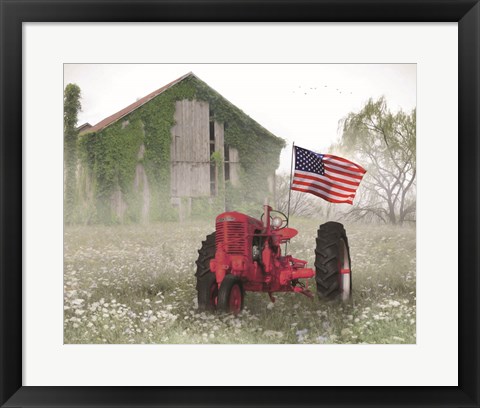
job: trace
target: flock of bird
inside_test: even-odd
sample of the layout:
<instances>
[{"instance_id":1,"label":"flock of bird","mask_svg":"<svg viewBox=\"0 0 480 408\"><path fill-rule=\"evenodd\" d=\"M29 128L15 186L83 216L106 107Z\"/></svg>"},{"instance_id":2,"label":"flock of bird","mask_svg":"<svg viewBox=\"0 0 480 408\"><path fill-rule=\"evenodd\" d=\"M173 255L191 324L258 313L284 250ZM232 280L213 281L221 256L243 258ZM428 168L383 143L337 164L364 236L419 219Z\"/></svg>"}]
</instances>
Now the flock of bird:
<instances>
[{"instance_id":1,"label":"flock of bird","mask_svg":"<svg viewBox=\"0 0 480 408\"><path fill-rule=\"evenodd\" d=\"M299 90L297 90L299 94L304 93L302 94L307 95L311 92L309 91L316 91L317 89L317 87L313 87L307 88L302 89L302 86L298 86ZM337 88L335 89L338 94L348 94L348 91L343 91ZM328 86L324 84L324 88L328 88ZM297 93L294 89L293 93ZM352 94L352 92L349 92L349 94Z\"/></svg>"}]
</instances>

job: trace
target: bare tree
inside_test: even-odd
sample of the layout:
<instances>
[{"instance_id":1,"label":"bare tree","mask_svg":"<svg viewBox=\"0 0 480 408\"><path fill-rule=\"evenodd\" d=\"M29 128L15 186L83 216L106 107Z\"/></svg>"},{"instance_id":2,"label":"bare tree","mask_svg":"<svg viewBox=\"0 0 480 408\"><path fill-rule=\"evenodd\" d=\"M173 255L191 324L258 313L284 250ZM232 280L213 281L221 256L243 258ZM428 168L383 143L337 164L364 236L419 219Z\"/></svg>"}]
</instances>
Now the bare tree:
<instances>
[{"instance_id":1,"label":"bare tree","mask_svg":"<svg viewBox=\"0 0 480 408\"><path fill-rule=\"evenodd\" d=\"M290 191L290 215L294 215L304 217L313 217L317 218L324 215L330 207L328 206L322 206L322 200L309 194L296 191ZM288 210L288 206L290 183L290 175L288 174L276 175L276 209L287 214Z\"/></svg>"},{"instance_id":2,"label":"bare tree","mask_svg":"<svg viewBox=\"0 0 480 408\"><path fill-rule=\"evenodd\" d=\"M360 112L350 114L340 122L343 129L341 141L336 147L346 152L366 168L367 173L357 194L359 200L356 204L348 213L350 217L357 220L364 219L377 219L387 223L402 225L405 221L414 221L416 208L415 188L416 172L416 109L408 114L401 111L394 114L389 111L384 97L374 101L370 99Z\"/></svg>"}]
</instances>

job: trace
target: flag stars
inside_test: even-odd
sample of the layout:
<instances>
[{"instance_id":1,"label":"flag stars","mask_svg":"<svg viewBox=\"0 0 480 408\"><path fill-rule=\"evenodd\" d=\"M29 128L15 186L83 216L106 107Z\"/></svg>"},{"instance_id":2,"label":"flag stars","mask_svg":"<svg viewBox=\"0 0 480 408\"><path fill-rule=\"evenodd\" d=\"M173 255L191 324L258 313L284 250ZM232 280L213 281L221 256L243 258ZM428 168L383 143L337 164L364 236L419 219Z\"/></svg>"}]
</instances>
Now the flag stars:
<instances>
[{"instance_id":1,"label":"flag stars","mask_svg":"<svg viewBox=\"0 0 480 408\"><path fill-rule=\"evenodd\" d=\"M295 169L303 171L312 172L321 175L325 174L325 168L323 162L323 155L313 152L295 146L296 152L296 158Z\"/></svg>"}]
</instances>

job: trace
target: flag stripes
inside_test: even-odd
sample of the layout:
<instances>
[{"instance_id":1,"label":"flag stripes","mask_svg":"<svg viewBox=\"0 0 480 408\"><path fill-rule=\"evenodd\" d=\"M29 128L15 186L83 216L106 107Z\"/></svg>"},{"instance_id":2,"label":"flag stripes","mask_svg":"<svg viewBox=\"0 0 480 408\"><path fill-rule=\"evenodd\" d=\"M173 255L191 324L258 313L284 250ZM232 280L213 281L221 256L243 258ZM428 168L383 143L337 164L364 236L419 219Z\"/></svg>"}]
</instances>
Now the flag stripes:
<instances>
[{"instance_id":1,"label":"flag stripes","mask_svg":"<svg viewBox=\"0 0 480 408\"><path fill-rule=\"evenodd\" d=\"M344 198L349 198L354 196L354 193L349 193L336 191L336 190L330 187L326 187L322 185L319 183L312 182L310 183L302 181L295 181L295 185L301 187L299 186L308 187L314 189L319 192L321 192L329 194L334 194L339 197Z\"/></svg>"},{"instance_id":2,"label":"flag stripes","mask_svg":"<svg viewBox=\"0 0 480 408\"><path fill-rule=\"evenodd\" d=\"M294 180L299 183L305 183L310 184L322 186L326 188L330 188L339 190L339 192L344 192L353 193L357 190L351 186L347 187L338 183L336 184L326 180L323 180L319 178L307 175L303 175L302 177L295 177ZM311 180L308 183L307 180Z\"/></svg>"},{"instance_id":3,"label":"flag stripes","mask_svg":"<svg viewBox=\"0 0 480 408\"><path fill-rule=\"evenodd\" d=\"M315 195L333 203L344 203L353 204L353 200L357 189L366 171L360 166L346 159L337 156L317 153L295 146L295 169L292 182L292 190L304 192Z\"/></svg>"},{"instance_id":4,"label":"flag stripes","mask_svg":"<svg viewBox=\"0 0 480 408\"><path fill-rule=\"evenodd\" d=\"M321 192L316 191L310 188L305 188L293 187L292 185L292 190L303 192L310 193L326 200L327 201L334 203L344 203L353 204L353 198L346 200L343 199L339 200L335 198L336 196L325 194Z\"/></svg>"}]
</instances>

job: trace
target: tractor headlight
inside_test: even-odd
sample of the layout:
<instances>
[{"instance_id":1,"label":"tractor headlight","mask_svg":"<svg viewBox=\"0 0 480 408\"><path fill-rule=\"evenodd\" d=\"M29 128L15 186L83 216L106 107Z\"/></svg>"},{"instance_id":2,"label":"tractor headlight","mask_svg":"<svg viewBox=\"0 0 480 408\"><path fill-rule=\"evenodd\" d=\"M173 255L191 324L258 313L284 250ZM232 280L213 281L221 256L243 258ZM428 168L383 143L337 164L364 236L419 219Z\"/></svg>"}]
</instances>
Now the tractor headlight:
<instances>
[{"instance_id":1,"label":"tractor headlight","mask_svg":"<svg viewBox=\"0 0 480 408\"><path fill-rule=\"evenodd\" d=\"M278 228L282 225L283 221L280 217L274 217L272 221L272 225L274 228Z\"/></svg>"}]
</instances>

